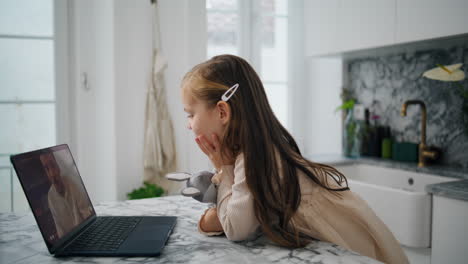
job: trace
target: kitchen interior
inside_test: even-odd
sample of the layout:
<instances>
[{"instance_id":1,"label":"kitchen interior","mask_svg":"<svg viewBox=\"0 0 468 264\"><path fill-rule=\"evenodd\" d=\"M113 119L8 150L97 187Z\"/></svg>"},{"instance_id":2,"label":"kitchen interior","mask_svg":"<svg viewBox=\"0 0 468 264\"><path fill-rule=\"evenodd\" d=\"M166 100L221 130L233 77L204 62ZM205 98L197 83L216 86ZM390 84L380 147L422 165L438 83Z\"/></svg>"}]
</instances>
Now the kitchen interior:
<instances>
[{"instance_id":1,"label":"kitchen interior","mask_svg":"<svg viewBox=\"0 0 468 264\"><path fill-rule=\"evenodd\" d=\"M268 64L278 64L273 71L285 71L287 76L271 83L287 83L286 90L272 95L273 105L298 143L303 155L314 161L334 166L347 177L351 189L362 197L390 229L402 246L411 263L465 263L468 258L468 100L468 82L465 76L468 59L468 0L401 0L261 1L233 0L241 15L233 30L237 32L249 31L247 35L235 34L237 49L209 49L211 32L209 23L210 5L216 5L216 0L158 0L159 47L168 64L165 75L168 108L174 127L176 171L195 171L209 168L210 164L197 147L187 129L180 99L179 83L184 73L194 65L224 50L246 58L261 73L261 77L273 75L265 72ZM8 160L10 154L61 143L69 143L93 203L126 200L126 193L143 184L143 138L146 91L151 70L154 26L154 17L151 1L55 1L48 2L57 21L67 22L55 26L52 39L58 48L52 52L55 57L55 100L53 131L49 127L43 131L52 135L50 139L31 142L28 133L18 132L21 128L37 129L37 121L27 119L32 125L18 125L16 132L0 132L0 168L1 196L5 202L0 213L23 213L30 209ZM256 53L255 25L256 11L264 7L264 2L269 2L270 7L286 6L288 13L279 13L276 23L288 29L284 42L288 53L274 53L265 59ZM8 118L12 99L6 94L0 101L2 124L17 122ZM9 47L7 41L15 36L3 32L0 25L0 38L6 51ZM346 258L354 263L368 263L340 251L346 264ZM178 195L180 189L180 185L168 187L168 195ZM2 75L0 81L4 87L14 80ZM20 94L14 99L27 101L28 95ZM279 23L285 16L289 20L285 26ZM2 55L5 65L9 62L7 53ZM6 24L13 19L2 13ZM9 68L5 66L0 72L8 72Z\"/></svg>"},{"instance_id":2,"label":"kitchen interior","mask_svg":"<svg viewBox=\"0 0 468 264\"><path fill-rule=\"evenodd\" d=\"M350 188L361 195L389 227L403 247L411 263L462 263L466 260L468 229L466 224L468 173L467 92L464 70L452 71L444 66L459 68L466 64L468 47L467 28L460 12L452 8L467 9L467 1L449 1L441 4L430 1L360 1L363 5L342 1L331 1L324 3L305 2L306 53L312 80L317 75L327 74L327 69L321 68L322 62L341 70L340 96L343 104L337 110L341 112L341 156L312 154L311 158L333 165L348 177ZM450 78L435 77L440 72ZM327 82L315 83L324 88ZM322 132L325 136L328 130L324 128ZM333 78L328 75L325 80Z\"/></svg>"}]
</instances>

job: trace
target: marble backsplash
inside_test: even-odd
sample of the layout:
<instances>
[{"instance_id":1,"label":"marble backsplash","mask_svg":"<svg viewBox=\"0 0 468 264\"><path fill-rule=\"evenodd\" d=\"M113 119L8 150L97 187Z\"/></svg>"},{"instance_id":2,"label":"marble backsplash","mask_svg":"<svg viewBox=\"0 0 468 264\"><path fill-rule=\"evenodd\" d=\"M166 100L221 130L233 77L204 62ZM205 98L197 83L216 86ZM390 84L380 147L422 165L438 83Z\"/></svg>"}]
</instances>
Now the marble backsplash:
<instances>
[{"instance_id":1,"label":"marble backsplash","mask_svg":"<svg viewBox=\"0 0 468 264\"><path fill-rule=\"evenodd\" d=\"M347 70L347 80L344 84L344 88L360 103L374 111L380 116L379 124L390 126L394 140L408 142L419 143L421 138L421 108L417 105L409 105L406 118L400 115L402 104L407 100L417 99L425 102L427 110L427 145L442 148L442 155L439 164L468 168L468 129L465 124L464 116L462 111L463 99L459 91L460 87L468 91L468 79L461 82L445 82L428 79L421 77L423 72L434 67L438 64L448 65L461 62L466 73L468 62L468 41L448 47L439 47L422 50L402 52L383 56L361 57L347 60L345 66Z\"/></svg>"}]
</instances>

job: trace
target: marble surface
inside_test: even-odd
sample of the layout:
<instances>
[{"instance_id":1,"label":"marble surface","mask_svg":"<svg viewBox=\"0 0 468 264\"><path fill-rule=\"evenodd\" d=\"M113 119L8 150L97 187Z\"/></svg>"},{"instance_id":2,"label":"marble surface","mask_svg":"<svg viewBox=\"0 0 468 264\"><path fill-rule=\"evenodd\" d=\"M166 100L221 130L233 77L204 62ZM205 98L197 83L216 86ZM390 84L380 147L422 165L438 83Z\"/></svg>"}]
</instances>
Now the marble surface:
<instances>
[{"instance_id":1,"label":"marble surface","mask_svg":"<svg viewBox=\"0 0 468 264\"><path fill-rule=\"evenodd\" d=\"M381 263L372 259L344 249L334 244L316 241L301 249L289 249L276 246L263 236L259 236L249 241L237 242L228 241L225 236L211 237L205 236L197 232L197 223L200 216L208 206L189 198L177 195L168 197L116 202L102 203L95 207L98 216L113 215L172 215L178 217L177 224L165 248L159 257L149 258L133 258L85 257L55 258L49 254L32 214L28 213L22 214L0 213L0 263L70 263L224 263L351 263Z\"/></svg>"},{"instance_id":2,"label":"marble surface","mask_svg":"<svg viewBox=\"0 0 468 264\"><path fill-rule=\"evenodd\" d=\"M434 46L423 49L403 52L382 56L370 56L351 59L346 61L347 69L347 77L343 87L359 102L381 117L378 122L381 125L391 126L393 139L400 142L410 142L417 143L421 141L421 110L419 106L409 105L406 118L400 115L400 111L403 104L406 100L418 99L425 102L427 110L427 145L442 148L441 162L445 165L468 168L467 152L468 148L468 116L462 112L462 108L468 106L468 98L464 99L460 90L468 91L468 78L461 82L445 82L423 78L422 73L433 68L438 64L448 65L456 63L464 63L465 74L468 61L468 39L458 44Z\"/></svg>"},{"instance_id":3,"label":"marble surface","mask_svg":"<svg viewBox=\"0 0 468 264\"><path fill-rule=\"evenodd\" d=\"M426 191L433 194L434 195L441 196L454 199L468 201L468 180L461 180L463 181L458 181L436 184L434 184L426 186Z\"/></svg>"}]
</instances>

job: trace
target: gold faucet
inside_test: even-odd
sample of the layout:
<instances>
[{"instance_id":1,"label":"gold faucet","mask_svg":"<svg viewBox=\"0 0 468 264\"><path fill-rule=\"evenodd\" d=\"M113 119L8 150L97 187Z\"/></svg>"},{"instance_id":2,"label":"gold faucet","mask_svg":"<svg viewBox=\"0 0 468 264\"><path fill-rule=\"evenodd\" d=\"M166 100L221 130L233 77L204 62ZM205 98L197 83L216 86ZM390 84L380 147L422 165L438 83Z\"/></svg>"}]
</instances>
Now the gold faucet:
<instances>
[{"instance_id":1,"label":"gold faucet","mask_svg":"<svg viewBox=\"0 0 468 264\"><path fill-rule=\"evenodd\" d=\"M420 100L409 100L405 102L404 103L401 109L401 116L406 116L407 107L412 104L419 104L421 108L422 112L421 127L421 143L419 144L418 163L418 167L425 167L427 159L436 159L439 155L438 151L432 150L426 146L426 126L427 116L426 107L424 102Z\"/></svg>"}]
</instances>

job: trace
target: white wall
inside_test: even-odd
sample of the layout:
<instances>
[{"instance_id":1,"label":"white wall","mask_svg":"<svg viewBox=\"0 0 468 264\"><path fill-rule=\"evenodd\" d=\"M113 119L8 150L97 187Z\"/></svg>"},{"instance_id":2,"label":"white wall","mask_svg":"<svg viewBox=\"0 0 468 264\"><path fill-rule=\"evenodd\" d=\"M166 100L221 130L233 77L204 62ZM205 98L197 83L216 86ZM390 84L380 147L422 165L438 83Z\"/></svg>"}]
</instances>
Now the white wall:
<instances>
[{"instance_id":1,"label":"white wall","mask_svg":"<svg viewBox=\"0 0 468 264\"><path fill-rule=\"evenodd\" d=\"M72 56L72 65L71 74L74 81L72 86L74 106L71 110L74 118L72 126L74 129L72 146L79 169L93 202L126 198L126 193L142 184L143 174L142 162L144 117L146 90L150 82L152 51L152 32L151 23L153 10L149 0L128 1L124 0L104 0L98 1L85 0L71 2L71 25L70 32ZM172 116L176 140L178 170L190 171L208 168L208 161L197 147L190 132L186 128L186 122L180 98L180 81L184 73L193 66L205 59L205 6L203 0L159 0L162 51L168 62L165 78L169 111ZM80 80L83 71L89 74L90 91L83 89Z\"/></svg>"},{"instance_id":2,"label":"white wall","mask_svg":"<svg viewBox=\"0 0 468 264\"><path fill-rule=\"evenodd\" d=\"M113 16L113 4L112 0L99 1L86 0L71 2L71 7L73 11L71 24L72 30L70 35L72 48L73 62L71 69L74 82L72 97L73 103L72 115L74 120L73 151L78 166L89 193L93 201L98 201L115 198L116 194L115 161L115 117L114 113L115 101L113 61L114 60L113 43L114 26L112 22ZM90 90L85 90L80 85L81 73L87 73Z\"/></svg>"},{"instance_id":3,"label":"white wall","mask_svg":"<svg viewBox=\"0 0 468 264\"><path fill-rule=\"evenodd\" d=\"M169 65L165 75L167 93L169 105L169 111L173 119L173 123L176 137L176 145L178 169L184 171L194 171L206 169L210 166L208 160L202 152L198 149L191 131L187 130L187 125L186 114L183 110L183 106L180 99L180 82L186 72L199 63L206 60L206 29L205 0L164 0L157 3L160 5L160 18L162 29L161 36L163 53L169 60Z\"/></svg>"},{"instance_id":4,"label":"white wall","mask_svg":"<svg viewBox=\"0 0 468 264\"><path fill-rule=\"evenodd\" d=\"M306 127L304 136L305 140L305 156L329 154L341 154L341 136L342 132L341 119L341 112L335 113L335 109L341 104L340 96L343 80L342 59L338 58L309 58L307 62L307 92L303 110L307 113L305 121Z\"/></svg>"},{"instance_id":5,"label":"white wall","mask_svg":"<svg viewBox=\"0 0 468 264\"><path fill-rule=\"evenodd\" d=\"M309 90L309 86L305 77L306 69L306 59L304 56L304 36L303 32L304 24L304 3L301 1L289 1L288 4L289 11L288 38L288 83L289 89L288 100L288 117L290 132L296 141L302 154L306 154L305 149L307 134L307 116L309 115L308 111L304 111L304 109L308 104L307 95Z\"/></svg>"},{"instance_id":6,"label":"white wall","mask_svg":"<svg viewBox=\"0 0 468 264\"><path fill-rule=\"evenodd\" d=\"M114 64L115 74L115 105L116 159L117 199L125 199L125 194L130 190L140 186L143 178L142 158L143 154L143 136L146 90L150 82L152 55L152 17L153 9L148 1L114 1L114 16L115 34L113 42L115 49L114 54L115 60Z\"/></svg>"}]
</instances>

